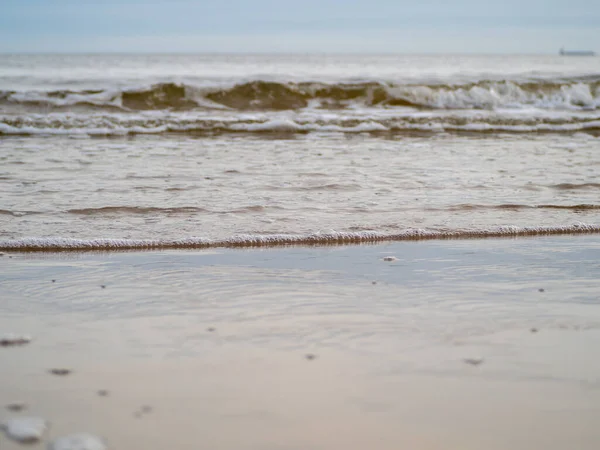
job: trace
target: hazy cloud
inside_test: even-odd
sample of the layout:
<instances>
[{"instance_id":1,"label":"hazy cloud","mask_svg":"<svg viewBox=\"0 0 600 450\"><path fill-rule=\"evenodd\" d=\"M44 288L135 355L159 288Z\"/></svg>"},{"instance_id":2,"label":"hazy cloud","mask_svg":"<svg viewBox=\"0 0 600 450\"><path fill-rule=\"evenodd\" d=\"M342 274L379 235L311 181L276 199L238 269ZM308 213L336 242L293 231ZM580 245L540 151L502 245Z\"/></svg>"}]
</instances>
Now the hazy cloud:
<instances>
[{"instance_id":1,"label":"hazy cloud","mask_svg":"<svg viewBox=\"0 0 600 450\"><path fill-rule=\"evenodd\" d=\"M506 1L493 3L470 0L410 2L386 0L355 1L329 0L280 1L266 0L141 1L131 0L95 2L67 0L3 0L0 4L0 51L9 52L85 51L202 52L212 51L297 52L489 52L554 53L560 47L597 50L596 46L600 39L600 2L581 0L568 2L553 0Z\"/></svg>"}]
</instances>

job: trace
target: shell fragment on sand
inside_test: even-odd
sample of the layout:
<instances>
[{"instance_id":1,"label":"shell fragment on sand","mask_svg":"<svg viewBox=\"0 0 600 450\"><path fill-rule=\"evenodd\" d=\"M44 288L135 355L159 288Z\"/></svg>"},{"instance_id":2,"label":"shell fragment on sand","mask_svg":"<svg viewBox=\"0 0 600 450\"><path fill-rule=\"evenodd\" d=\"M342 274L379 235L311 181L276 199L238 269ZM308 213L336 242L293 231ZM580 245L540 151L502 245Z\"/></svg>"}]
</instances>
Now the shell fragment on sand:
<instances>
[{"instance_id":1,"label":"shell fragment on sand","mask_svg":"<svg viewBox=\"0 0 600 450\"><path fill-rule=\"evenodd\" d=\"M56 368L54 369L50 369L49 372L50 373L54 375L60 376L64 376L68 375L72 373L72 370L64 368Z\"/></svg>"},{"instance_id":2,"label":"shell fragment on sand","mask_svg":"<svg viewBox=\"0 0 600 450\"><path fill-rule=\"evenodd\" d=\"M100 438L94 435L87 433L78 433L59 438L48 445L48 450L107 450L108 448L105 442Z\"/></svg>"},{"instance_id":3,"label":"shell fragment on sand","mask_svg":"<svg viewBox=\"0 0 600 450\"><path fill-rule=\"evenodd\" d=\"M4 431L7 437L19 443L34 443L39 441L47 428L47 423L44 419L36 417L21 417L7 420L1 427Z\"/></svg>"},{"instance_id":4,"label":"shell fragment on sand","mask_svg":"<svg viewBox=\"0 0 600 450\"><path fill-rule=\"evenodd\" d=\"M20 335L11 333L7 333L0 336L0 346L4 347L13 346L18 346L27 344L31 342L31 337L27 335Z\"/></svg>"}]
</instances>

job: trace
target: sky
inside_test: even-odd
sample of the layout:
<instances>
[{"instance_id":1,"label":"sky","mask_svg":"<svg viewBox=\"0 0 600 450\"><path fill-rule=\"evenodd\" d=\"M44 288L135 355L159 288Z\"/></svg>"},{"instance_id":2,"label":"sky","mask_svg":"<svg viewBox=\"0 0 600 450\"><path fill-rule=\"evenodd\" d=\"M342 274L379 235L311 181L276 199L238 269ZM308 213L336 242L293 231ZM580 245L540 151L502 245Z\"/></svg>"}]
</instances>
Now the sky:
<instances>
[{"instance_id":1,"label":"sky","mask_svg":"<svg viewBox=\"0 0 600 450\"><path fill-rule=\"evenodd\" d=\"M561 48L600 51L600 1L595 0L430 0L185 0L0 0L0 52L284 52L479 53L555 53Z\"/></svg>"}]
</instances>

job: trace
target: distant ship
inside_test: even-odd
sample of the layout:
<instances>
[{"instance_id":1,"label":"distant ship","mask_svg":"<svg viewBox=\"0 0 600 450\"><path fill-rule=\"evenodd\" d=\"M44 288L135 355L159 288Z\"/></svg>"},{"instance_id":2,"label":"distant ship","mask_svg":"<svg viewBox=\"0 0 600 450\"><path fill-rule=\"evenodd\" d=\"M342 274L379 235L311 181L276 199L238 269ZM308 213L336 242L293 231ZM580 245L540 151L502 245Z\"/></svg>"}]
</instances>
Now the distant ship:
<instances>
[{"instance_id":1,"label":"distant ship","mask_svg":"<svg viewBox=\"0 0 600 450\"><path fill-rule=\"evenodd\" d=\"M558 53L562 56L594 56L597 54L593 51L568 51L563 48L562 47Z\"/></svg>"}]
</instances>

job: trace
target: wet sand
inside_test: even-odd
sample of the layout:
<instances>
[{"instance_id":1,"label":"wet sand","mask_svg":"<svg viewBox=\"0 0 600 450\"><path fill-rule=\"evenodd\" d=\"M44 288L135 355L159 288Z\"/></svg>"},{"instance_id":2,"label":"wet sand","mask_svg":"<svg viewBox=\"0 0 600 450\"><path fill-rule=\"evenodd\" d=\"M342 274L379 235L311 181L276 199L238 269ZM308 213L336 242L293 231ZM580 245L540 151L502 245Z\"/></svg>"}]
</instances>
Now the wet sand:
<instances>
[{"instance_id":1,"label":"wet sand","mask_svg":"<svg viewBox=\"0 0 600 450\"><path fill-rule=\"evenodd\" d=\"M50 426L38 448L63 435L86 431L105 438L111 449L368 449L598 449L600 438L600 235L535 238L407 242L374 245L233 250L39 254L11 253L0 257L0 337L7 333L32 336L32 342L0 348L0 419L33 416L49 420ZM0 450L23 448L0 434ZM7 406L22 401L27 407L21 411L8 410Z\"/></svg>"}]
</instances>

